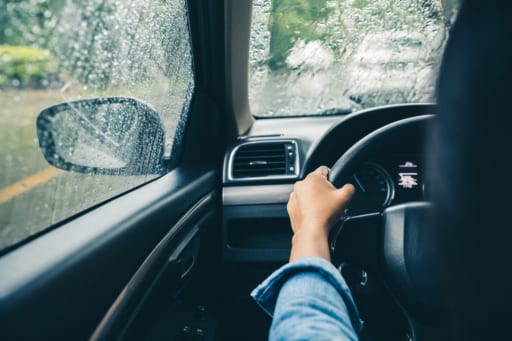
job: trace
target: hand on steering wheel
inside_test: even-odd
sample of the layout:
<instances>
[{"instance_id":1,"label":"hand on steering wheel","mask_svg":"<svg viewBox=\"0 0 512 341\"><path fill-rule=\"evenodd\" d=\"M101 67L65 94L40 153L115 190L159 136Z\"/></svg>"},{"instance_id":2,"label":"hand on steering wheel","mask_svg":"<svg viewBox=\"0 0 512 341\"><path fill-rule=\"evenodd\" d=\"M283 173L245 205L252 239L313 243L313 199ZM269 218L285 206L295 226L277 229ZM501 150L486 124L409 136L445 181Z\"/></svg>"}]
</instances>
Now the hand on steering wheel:
<instances>
[{"instance_id":1,"label":"hand on steering wheel","mask_svg":"<svg viewBox=\"0 0 512 341\"><path fill-rule=\"evenodd\" d=\"M330 255L328 243L328 238L330 230L342 215L355 192L354 186L348 184L338 189L328 180L329 168L325 166L322 166L309 174L303 181L297 181L291 194L287 207L294 236L292 242L292 250L290 256L290 262L305 256L318 256L330 261Z\"/></svg>"}]
</instances>

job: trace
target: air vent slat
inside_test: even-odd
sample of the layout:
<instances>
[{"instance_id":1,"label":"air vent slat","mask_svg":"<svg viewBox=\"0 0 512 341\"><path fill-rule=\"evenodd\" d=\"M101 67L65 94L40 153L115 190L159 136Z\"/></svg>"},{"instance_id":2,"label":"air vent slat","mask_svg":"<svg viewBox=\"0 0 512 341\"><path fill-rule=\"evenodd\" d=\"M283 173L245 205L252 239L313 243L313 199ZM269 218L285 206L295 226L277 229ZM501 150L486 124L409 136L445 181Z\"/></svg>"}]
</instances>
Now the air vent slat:
<instances>
[{"instance_id":1,"label":"air vent slat","mask_svg":"<svg viewBox=\"0 0 512 341\"><path fill-rule=\"evenodd\" d=\"M254 170L256 169L264 171L266 170L279 168L280 169L285 169L287 165L283 164L269 164L267 165L246 165L240 166L238 167L238 171L249 170Z\"/></svg>"},{"instance_id":2,"label":"air vent slat","mask_svg":"<svg viewBox=\"0 0 512 341\"><path fill-rule=\"evenodd\" d=\"M241 155L243 156L237 156L237 161L240 160L240 161L245 160L250 160L263 158L261 159L276 159L280 160L284 157L281 155L266 155L258 156L245 156Z\"/></svg>"},{"instance_id":3,"label":"air vent slat","mask_svg":"<svg viewBox=\"0 0 512 341\"><path fill-rule=\"evenodd\" d=\"M279 150L283 148L283 146L264 146L260 148L255 148L253 147L245 149L241 152L255 152L253 151L262 152Z\"/></svg>"},{"instance_id":4,"label":"air vent slat","mask_svg":"<svg viewBox=\"0 0 512 341\"><path fill-rule=\"evenodd\" d=\"M285 165L287 163L286 162L281 160L269 159L263 160L247 159L249 160L239 161L238 160L233 164L236 166L240 165L241 166L245 165L252 166L257 166L273 164L281 164Z\"/></svg>"},{"instance_id":5,"label":"air vent slat","mask_svg":"<svg viewBox=\"0 0 512 341\"><path fill-rule=\"evenodd\" d=\"M237 154L237 158L238 156L242 157L246 157L261 156L272 155L276 156L281 155L283 154L283 150L279 150L279 151L258 152L244 153L245 152L239 153Z\"/></svg>"},{"instance_id":6,"label":"air vent slat","mask_svg":"<svg viewBox=\"0 0 512 341\"><path fill-rule=\"evenodd\" d=\"M245 157L243 158L250 157L258 157L277 156L282 156L284 153L284 151L273 151L275 152L271 152L257 153L256 152L250 153L242 153L237 156L241 157Z\"/></svg>"},{"instance_id":7,"label":"air vent slat","mask_svg":"<svg viewBox=\"0 0 512 341\"><path fill-rule=\"evenodd\" d=\"M246 173L250 173L267 174L271 174L280 173L284 171L284 168L272 168L274 169L256 170L241 170L237 173L239 174Z\"/></svg>"},{"instance_id":8,"label":"air vent slat","mask_svg":"<svg viewBox=\"0 0 512 341\"><path fill-rule=\"evenodd\" d=\"M277 142L272 142L250 143L242 145L235 150L235 155L232 157L231 172L233 179L242 179L266 177L287 176L296 176L295 164L296 144L292 141L281 141Z\"/></svg>"},{"instance_id":9,"label":"air vent slat","mask_svg":"<svg viewBox=\"0 0 512 341\"><path fill-rule=\"evenodd\" d=\"M237 155L237 158L241 158L241 159L245 158L264 157L282 157L283 153L283 151L279 151L281 152L271 153L267 153L259 154L261 153L255 154L257 153L249 154L243 153Z\"/></svg>"}]
</instances>

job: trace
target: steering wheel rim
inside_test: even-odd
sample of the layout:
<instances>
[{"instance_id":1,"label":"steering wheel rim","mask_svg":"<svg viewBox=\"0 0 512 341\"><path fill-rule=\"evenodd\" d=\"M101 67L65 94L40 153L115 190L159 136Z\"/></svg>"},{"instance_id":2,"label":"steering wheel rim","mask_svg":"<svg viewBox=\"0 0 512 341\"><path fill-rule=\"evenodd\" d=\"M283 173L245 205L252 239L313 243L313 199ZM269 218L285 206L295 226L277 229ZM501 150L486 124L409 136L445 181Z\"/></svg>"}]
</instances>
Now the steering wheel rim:
<instances>
[{"instance_id":1,"label":"steering wheel rim","mask_svg":"<svg viewBox=\"0 0 512 341\"><path fill-rule=\"evenodd\" d=\"M392 144L404 139L403 135L410 135L410 131L417 132L425 129L425 125L432 121L433 115L421 115L397 121L384 126L365 136L345 152L335 163L331 168L329 175L329 179L336 187L340 187L346 183L366 158L378 152L383 144Z\"/></svg>"},{"instance_id":2,"label":"steering wheel rim","mask_svg":"<svg viewBox=\"0 0 512 341\"><path fill-rule=\"evenodd\" d=\"M387 288L406 316L409 323L411 336L415 341L428 340L443 336L441 314L440 288L436 277L428 278L434 272L436 259L434 244L428 242L430 238L428 231L425 227L430 210L430 204L426 202L411 202L386 208L378 213L346 218L338 230L331 245L331 251L336 254L338 245L342 243L342 248L348 247L355 258L360 257L367 251L375 254L366 258L377 258L362 260L372 270L376 270L383 274ZM425 140L427 128L433 119L433 115L424 115L405 119L391 123L369 134L355 144L342 155L331 168L329 179L336 187L340 187L347 182L364 161L382 151L408 142L412 138ZM357 239L366 241L366 247L352 247ZM347 229L347 225L353 224L357 225L360 220L372 222ZM348 242L343 241L347 236L353 240Z\"/></svg>"}]
</instances>

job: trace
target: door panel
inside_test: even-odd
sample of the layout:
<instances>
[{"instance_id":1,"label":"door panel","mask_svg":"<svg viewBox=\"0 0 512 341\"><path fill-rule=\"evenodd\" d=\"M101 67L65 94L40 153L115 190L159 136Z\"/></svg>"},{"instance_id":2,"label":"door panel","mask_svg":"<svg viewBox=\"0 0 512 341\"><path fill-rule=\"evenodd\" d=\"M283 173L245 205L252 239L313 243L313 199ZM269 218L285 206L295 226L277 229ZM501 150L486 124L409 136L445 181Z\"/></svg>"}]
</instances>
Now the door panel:
<instances>
[{"instance_id":1,"label":"door panel","mask_svg":"<svg viewBox=\"0 0 512 341\"><path fill-rule=\"evenodd\" d=\"M215 194L185 224L177 224L197 202L216 189L219 177L217 172L195 166L180 166L170 173L150 183L119 197L72 220L2 256L0 260L0 327L2 339L50 338L55 339L82 339L90 337L95 328L123 288L157 244L172 228L180 227L185 231L193 227L193 221L197 221L209 210L218 208L218 200Z\"/></svg>"},{"instance_id":2,"label":"door panel","mask_svg":"<svg viewBox=\"0 0 512 341\"><path fill-rule=\"evenodd\" d=\"M93 334L92 340L131 339L143 339L153 321L159 317L160 312L170 307L191 276L198 264L201 240L201 233L212 221L213 213L211 209L216 193L210 192L198 201L169 231L152 251L135 273L119 295Z\"/></svg>"}]
</instances>

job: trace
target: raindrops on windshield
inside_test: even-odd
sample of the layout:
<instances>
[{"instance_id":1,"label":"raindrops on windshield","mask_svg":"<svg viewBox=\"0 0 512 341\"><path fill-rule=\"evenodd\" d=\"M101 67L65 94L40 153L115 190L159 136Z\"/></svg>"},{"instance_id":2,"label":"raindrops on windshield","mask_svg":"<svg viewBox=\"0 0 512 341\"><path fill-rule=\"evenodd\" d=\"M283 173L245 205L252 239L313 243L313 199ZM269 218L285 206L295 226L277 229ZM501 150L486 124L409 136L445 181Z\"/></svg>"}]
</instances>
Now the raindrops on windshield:
<instances>
[{"instance_id":1,"label":"raindrops on windshield","mask_svg":"<svg viewBox=\"0 0 512 341\"><path fill-rule=\"evenodd\" d=\"M310 115L397 103L428 102L433 101L436 76L450 27L459 4L459 0L381 0L373 1L361 0L281 1L254 0L250 50L249 75L249 94L252 114L259 116Z\"/></svg>"}]
</instances>

